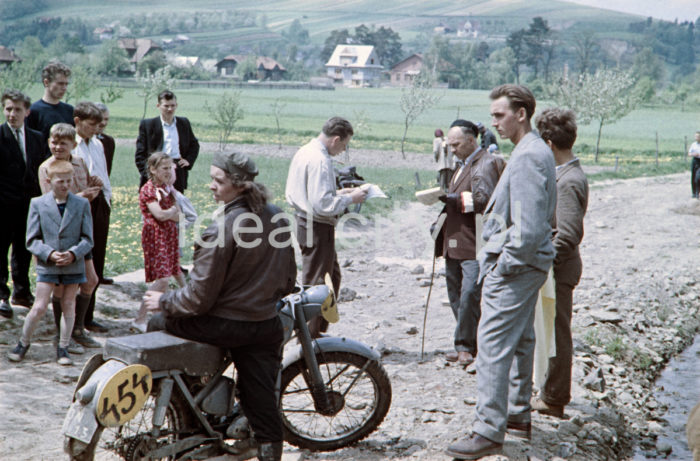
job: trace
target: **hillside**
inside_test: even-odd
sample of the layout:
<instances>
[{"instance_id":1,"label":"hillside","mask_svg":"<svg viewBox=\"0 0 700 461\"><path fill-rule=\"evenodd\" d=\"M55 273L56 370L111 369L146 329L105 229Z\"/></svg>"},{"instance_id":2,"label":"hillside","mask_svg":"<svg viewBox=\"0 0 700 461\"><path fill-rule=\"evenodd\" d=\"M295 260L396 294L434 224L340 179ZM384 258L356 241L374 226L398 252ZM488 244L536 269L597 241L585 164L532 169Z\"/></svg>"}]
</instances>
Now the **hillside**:
<instances>
[{"instance_id":1,"label":"hillside","mask_svg":"<svg viewBox=\"0 0 700 461\"><path fill-rule=\"evenodd\" d=\"M286 30L295 18L309 31L311 41L321 43L333 29L352 28L360 24L390 27L399 33L404 40L413 40L422 32L427 32L439 25L456 27L467 18L479 21L491 29L501 29L503 33L525 26L534 16L542 16L555 26L567 28L580 26L598 31L625 30L629 22L640 19L636 16L589 7L562 1L544 0L485 0L468 2L457 0L385 0L381 2L361 0L330 2L326 0L242 0L234 2L215 0L202 0L195 2L188 0L155 0L148 2L137 0L125 0L110 2L94 2L86 0L38 0L29 5L22 0L7 0L0 8L0 26L17 21L30 21L45 17L79 18L83 21L109 23L131 16L169 13L222 12L233 10L250 14L258 19L258 24L278 33ZM229 39L244 40L245 35L231 29L229 33L217 33L215 40L219 42ZM257 28L249 33L260 36L261 29Z\"/></svg>"}]
</instances>

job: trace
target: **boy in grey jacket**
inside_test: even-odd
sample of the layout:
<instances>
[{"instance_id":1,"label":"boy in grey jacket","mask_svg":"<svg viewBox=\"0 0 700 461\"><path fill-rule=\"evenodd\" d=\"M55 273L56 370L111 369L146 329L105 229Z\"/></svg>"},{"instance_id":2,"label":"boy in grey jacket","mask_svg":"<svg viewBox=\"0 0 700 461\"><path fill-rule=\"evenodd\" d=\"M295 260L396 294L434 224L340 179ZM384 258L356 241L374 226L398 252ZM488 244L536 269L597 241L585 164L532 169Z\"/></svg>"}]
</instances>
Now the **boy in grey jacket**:
<instances>
[{"instance_id":1,"label":"boy in grey jacket","mask_svg":"<svg viewBox=\"0 0 700 461\"><path fill-rule=\"evenodd\" d=\"M8 356L9 360L19 362L25 357L30 345L32 333L45 313L54 287L63 284L62 315L59 343L57 349L57 362L62 365L71 365L72 361L67 351L75 318L75 299L79 284L86 282L84 257L91 249L93 244L92 231L92 220L88 200L68 192L73 179L73 168L69 161L56 161L47 169L51 190L47 193L31 200L28 218L26 244L28 250L37 257L37 272L36 299L25 320L21 337L18 343Z\"/></svg>"}]
</instances>

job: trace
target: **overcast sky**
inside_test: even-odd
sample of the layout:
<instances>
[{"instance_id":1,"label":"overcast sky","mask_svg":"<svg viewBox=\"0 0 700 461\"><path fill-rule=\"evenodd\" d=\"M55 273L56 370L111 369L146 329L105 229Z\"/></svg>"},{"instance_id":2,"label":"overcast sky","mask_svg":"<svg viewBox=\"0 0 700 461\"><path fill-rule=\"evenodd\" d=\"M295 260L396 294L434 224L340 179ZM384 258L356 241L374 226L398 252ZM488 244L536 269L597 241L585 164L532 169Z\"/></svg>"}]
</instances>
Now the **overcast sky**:
<instances>
[{"instance_id":1,"label":"overcast sky","mask_svg":"<svg viewBox=\"0 0 700 461\"><path fill-rule=\"evenodd\" d=\"M566 0L571 2L635 14L673 21L677 18L680 21L686 20L695 21L700 15L700 0Z\"/></svg>"}]
</instances>

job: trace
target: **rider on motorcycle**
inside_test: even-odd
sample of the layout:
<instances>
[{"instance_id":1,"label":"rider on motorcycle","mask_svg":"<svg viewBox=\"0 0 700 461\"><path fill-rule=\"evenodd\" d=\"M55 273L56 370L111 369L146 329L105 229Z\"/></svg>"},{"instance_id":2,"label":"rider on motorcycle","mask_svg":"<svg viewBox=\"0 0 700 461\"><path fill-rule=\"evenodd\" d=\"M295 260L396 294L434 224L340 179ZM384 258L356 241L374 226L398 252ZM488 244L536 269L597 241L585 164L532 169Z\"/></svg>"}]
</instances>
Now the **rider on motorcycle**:
<instances>
[{"instance_id":1,"label":"rider on motorcycle","mask_svg":"<svg viewBox=\"0 0 700 461\"><path fill-rule=\"evenodd\" d=\"M281 361L283 329L275 307L278 301L293 290L296 277L296 265L291 240L291 227L279 208L269 203L267 188L253 181L259 170L246 154L234 153L215 153L210 170L212 180L210 188L216 201L223 203L223 214L215 212L212 223L195 242L193 267L187 285L181 289L164 293L149 291L144 297L146 308L162 311L151 319L149 330L162 329L181 337L229 349L239 376L238 387L242 406L259 445L258 458L265 461L281 460L283 433L275 388Z\"/></svg>"}]
</instances>

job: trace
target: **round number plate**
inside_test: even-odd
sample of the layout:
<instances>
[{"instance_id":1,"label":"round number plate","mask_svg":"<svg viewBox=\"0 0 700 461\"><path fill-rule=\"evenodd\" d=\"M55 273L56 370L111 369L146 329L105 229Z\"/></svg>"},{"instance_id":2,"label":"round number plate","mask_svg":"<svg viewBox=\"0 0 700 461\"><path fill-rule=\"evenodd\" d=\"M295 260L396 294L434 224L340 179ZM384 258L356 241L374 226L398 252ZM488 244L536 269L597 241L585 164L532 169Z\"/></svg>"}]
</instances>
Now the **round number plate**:
<instances>
[{"instance_id":1,"label":"round number plate","mask_svg":"<svg viewBox=\"0 0 700 461\"><path fill-rule=\"evenodd\" d=\"M96 411L98 421L107 428L121 425L132 419L141 408L145 402L152 389L152 376L149 368L143 365L136 364L125 367L114 374L109 378L100 393Z\"/></svg>"}]
</instances>

